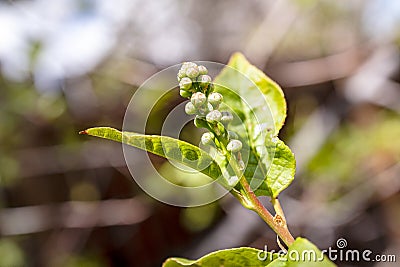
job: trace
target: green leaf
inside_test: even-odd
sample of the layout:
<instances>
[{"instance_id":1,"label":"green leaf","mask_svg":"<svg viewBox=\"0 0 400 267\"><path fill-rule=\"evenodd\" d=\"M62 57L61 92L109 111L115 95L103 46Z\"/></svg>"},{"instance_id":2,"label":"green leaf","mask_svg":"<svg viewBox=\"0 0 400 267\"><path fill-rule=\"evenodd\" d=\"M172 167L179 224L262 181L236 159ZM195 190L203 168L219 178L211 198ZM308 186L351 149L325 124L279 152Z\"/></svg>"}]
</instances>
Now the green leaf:
<instances>
[{"instance_id":1,"label":"green leaf","mask_svg":"<svg viewBox=\"0 0 400 267\"><path fill-rule=\"evenodd\" d=\"M267 267L287 267L286 257L285 259L284 257L282 261L282 258L278 258L276 259L266 266Z\"/></svg>"},{"instance_id":2,"label":"green leaf","mask_svg":"<svg viewBox=\"0 0 400 267\"><path fill-rule=\"evenodd\" d=\"M235 108L239 108L238 111L243 110L245 114L242 114L248 118L250 113L254 112L259 123L265 123L271 129L274 136L278 134L284 123L286 116L286 111L287 107L283 92L279 85L272 80L258 68L248 62L246 58L240 53L234 53L228 64L214 80L217 91L223 89L224 102L229 101ZM270 114L267 110L269 106ZM245 123L253 123L247 121ZM269 105L266 108L265 104ZM226 90L228 94L226 95Z\"/></svg>"},{"instance_id":3,"label":"green leaf","mask_svg":"<svg viewBox=\"0 0 400 267\"><path fill-rule=\"evenodd\" d=\"M288 254L284 255L275 253L267 252L253 248L246 247L229 249L213 252L197 260L190 260L182 258L169 258L164 262L163 267L215 267L219 266L230 267L239 267L244 266L261 267L336 267L326 256L323 256L321 251L314 245L306 239L302 238L297 238L293 244L289 246Z\"/></svg>"},{"instance_id":4,"label":"green leaf","mask_svg":"<svg viewBox=\"0 0 400 267\"><path fill-rule=\"evenodd\" d=\"M180 140L165 136L151 135L145 135L129 132L122 132L109 127L97 127L95 128L91 128L81 132L80 133L111 140L129 145L152 153L159 156L172 160L174 160L186 166L199 171L208 176L214 179L217 179L221 177L221 171L218 165L208 153L189 143Z\"/></svg>"},{"instance_id":5,"label":"green leaf","mask_svg":"<svg viewBox=\"0 0 400 267\"><path fill-rule=\"evenodd\" d=\"M259 267L263 267L268 265L272 260L276 259L277 255L269 253L265 254L265 252L254 248L243 247L245 248L235 248L223 250L216 251L209 254L197 260L189 260L181 258L170 258L166 260L162 266L165 267L188 267L186 266L195 267L217 267L221 266L228 267L240 267L244 266ZM258 255L259 255L266 260L260 260Z\"/></svg>"},{"instance_id":6,"label":"green leaf","mask_svg":"<svg viewBox=\"0 0 400 267\"><path fill-rule=\"evenodd\" d=\"M274 152L272 162L269 168L267 173L267 177L262 181L260 185L255 192L258 196L267 195L277 198L280 192L287 188L294 179L296 165L294 156L289 147L284 144L284 142L276 138L275 137L276 142L272 142L269 146L274 146Z\"/></svg>"},{"instance_id":7,"label":"green leaf","mask_svg":"<svg viewBox=\"0 0 400 267\"><path fill-rule=\"evenodd\" d=\"M295 166L295 158L290 150L277 136L284 123L286 115L286 102L281 88L261 71L254 66L250 64L242 54L238 53L233 55L228 64L214 80L216 91L220 92L224 97L224 108L232 111L236 114L236 118L232 124L230 130L236 131L240 136L243 142L247 144L242 151L243 158L248 159L244 175L257 195L267 195L273 197L277 197L281 191L285 189L294 180Z\"/></svg>"},{"instance_id":8,"label":"green leaf","mask_svg":"<svg viewBox=\"0 0 400 267\"><path fill-rule=\"evenodd\" d=\"M288 258L288 262L287 266L290 267L335 267L336 265L329 260L316 246L306 239L299 237L295 241L289 248L287 256ZM301 257L297 258L297 256L298 255ZM294 257L291 256L293 253Z\"/></svg>"}]
</instances>

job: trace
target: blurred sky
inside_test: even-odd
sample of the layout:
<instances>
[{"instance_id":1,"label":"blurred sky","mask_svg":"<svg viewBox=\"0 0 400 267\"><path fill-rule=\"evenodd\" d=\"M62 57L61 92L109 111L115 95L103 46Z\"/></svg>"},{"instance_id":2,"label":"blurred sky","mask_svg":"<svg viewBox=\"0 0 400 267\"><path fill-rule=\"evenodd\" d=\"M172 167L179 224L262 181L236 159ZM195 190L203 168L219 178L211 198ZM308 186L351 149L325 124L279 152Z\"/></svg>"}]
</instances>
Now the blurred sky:
<instances>
[{"instance_id":1,"label":"blurred sky","mask_svg":"<svg viewBox=\"0 0 400 267\"><path fill-rule=\"evenodd\" d=\"M0 9L0 59L3 63L2 68L5 76L11 79L20 80L26 78L29 72L29 58L32 43L40 43L42 50L37 59L34 72L35 80L38 81L39 89L46 86L40 82L55 80L68 76L80 75L93 69L107 54L115 43L118 31L129 17L131 8L135 1L120 0L112 1L102 0L94 1L57 0L53 1L40 0L36 1L26 1L9 4L1 4Z\"/></svg>"},{"instance_id":2,"label":"blurred sky","mask_svg":"<svg viewBox=\"0 0 400 267\"><path fill-rule=\"evenodd\" d=\"M124 28L134 24L135 29L130 29L132 36L125 41L131 42L131 49L139 51L149 60L156 64L166 66L190 58L201 57L196 46L197 40L197 33L201 33L201 28L185 9L192 1L172 1L117 0L113 1L101 0L37 0L35 1L10 1L0 4L0 55L1 69L4 75L12 80L22 80L27 78L32 68L36 86L40 90L54 88L53 83L63 78L81 75L91 70L107 56L118 41L119 35ZM363 11L363 27L366 33L371 37L384 39L391 34L400 21L400 1L382 0L371 0L366 2L366 7ZM37 44L42 51L38 53L33 69L30 57L32 53L32 44ZM145 44L135 39L144 37L152 41ZM239 17L236 21L238 27L245 22ZM344 2L347 5L356 0ZM135 31L141 32L135 38Z\"/></svg>"}]
</instances>

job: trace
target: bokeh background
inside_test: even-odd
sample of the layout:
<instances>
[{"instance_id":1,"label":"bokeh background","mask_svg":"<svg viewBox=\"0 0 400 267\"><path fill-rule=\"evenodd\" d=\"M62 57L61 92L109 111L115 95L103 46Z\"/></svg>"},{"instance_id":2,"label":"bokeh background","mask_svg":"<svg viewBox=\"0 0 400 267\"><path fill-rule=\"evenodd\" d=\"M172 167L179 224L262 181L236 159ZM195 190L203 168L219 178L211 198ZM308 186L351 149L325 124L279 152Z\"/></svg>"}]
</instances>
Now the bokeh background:
<instances>
[{"instance_id":1,"label":"bokeh background","mask_svg":"<svg viewBox=\"0 0 400 267\"><path fill-rule=\"evenodd\" d=\"M247 1L141 0L32 0L32 1L0 1L0 266L159 266L169 256L181 256L195 258L216 249L243 246L277 249L276 236L256 215L244 209L231 196L199 208L179 208L160 203L145 194L134 182L127 169L120 144L77 135L78 131L88 127L105 125L121 128L126 107L138 87L153 74L168 66L191 60L204 60L226 63L233 52L241 51L257 66L282 85L288 101L288 118L280 137L288 143L296 155L298 166L295 182L282 195L282 200L292 234L306 237L322 248L335 247L337 238L345 238L350 249L370 249L376 254L394 254L400 262L400 78L400 1L380 0L329 1L325 0L251 0ZM150 129L159 127L166 112L182 101L177 91L159 107L149 123ZM338 262L340 266L397 266L392 263ZM161 158L153 158L154 165L162 172L174 176L174 172ZM186 138L197 144L199 133L188 125L185 129Z\"/></svg>"}]
</instances>

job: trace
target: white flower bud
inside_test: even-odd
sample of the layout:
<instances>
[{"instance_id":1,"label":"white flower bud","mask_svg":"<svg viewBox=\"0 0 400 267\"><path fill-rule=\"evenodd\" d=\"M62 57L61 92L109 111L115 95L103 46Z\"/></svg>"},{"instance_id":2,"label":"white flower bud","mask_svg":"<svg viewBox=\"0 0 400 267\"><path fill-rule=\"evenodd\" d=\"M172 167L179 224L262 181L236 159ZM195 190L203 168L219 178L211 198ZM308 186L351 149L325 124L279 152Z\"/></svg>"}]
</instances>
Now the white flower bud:
<instances>
[{"instance_id":1,"label":"white flower bud","mask_svg":"<svg viewBox=\"0 0 400 267\"><path fill-rule=\"evenodd\" d=\"M213 108L211 104L209 103L207 103L207 106L204 105L198 108L198 114L203 115L203 116L207 114L212 111L213 111Z\"/></svg>"},{"instance_id":2,"label":"white flower bud","mask_svg":"<svg viewBox=\"0 0 400 267\"><path fill-rule=\"evenodd\" d=\"M233 119L233 115L229 112L222 112L222 115L221 122L226 124L230 123Z\"/></svg>"},{"instance_id":3,"label":"white flower bud","mask_svg":"<svg viewBox=\"0 0 400 267\"><path fill-rule=\"evenodd\" d=\"M178 72L177 77L177 78L179 82L182 78L186 77L185 71L184 71L180 69Z\"/></svg>"},{"instance_id":4,"label":"white flower bud","mask_svg":"<svg viewBox=\"0 0 400 267\"><path fill-rule=\"evenodd\" d=\"M201 140L202 144L206 145L211 144L214 138L214 134L210 132L207 132L203 134L201 138Z\"/></svg>"},{"instance_id":5,"label":"white flower bud","mask_svg":"<svg viewBox=\"0 0 400 267\"><path fill-rule=\"evenodd\" d=\"M200 84L200 86L204 87L204 88L208 86L211 82L212 80L210 76L208 75L200 75L197 80Z\"/></svg>"},{"instance_id":6,"label":"white flower bud","mask_svg":"<svg viewBox=\"0 0 400 267\"><path fill-rule=\"evenodd\" d=\"M193 67L197 67L197 64L196 64L192 62L184 62L182 65L180 70L184 73L186 74L186 72L188 69Z\"/></svg>"},{"instance_id":7,"label":"white flower bud","mask_svg":"<svg viewBox=\"0 0 400 267\"><path fill-rule=\"evenodd\" d=\"M179 83L179 86L181 90L185 90L187 91L191 88L192 84L192 82L190 78L185 77L181 79Z\"/></svg>"},{"instance_id":8,"label":"white flower bud","mask_svg":"<svg viewBox=\"0 0 400 267\"><path fill-rule=\"evenodd\" d=\"M214 108L218 108L220 103L222 102L223 98L223 96L219 93L213 92L215 93L211 93L208 97L208 100L210 104L212 104Z\"/></svg>"},{"instance_id":9,"label":"white flower bud","mask_svg":"<svg viewBox=\"0 0 400 267\"><path fill-rule=\"evenodd\" d=\"M220 121L222 116L221 112L217 110L214 110L210 112L206 115L206 120L211 123L218 122Z\"/></svg>"},{"instance_id":10,"label":"white flower bud","mask_svg":"<svg viewBox=\"0 0 400 267\"><path fill-rule=\"evenodd\" d=\"M234 139L230 141L227 146L227 150L233 152L237 152L241 150L242 148L242 142L238 140Z\"/></svg>"},{"instance_id":11,"label":"white flower bud","mask_svg":"<svg viewBox=\"0 0 400 267\"><path fill-rule=\"evenodd\" d=\"M191 67L186 70L186 76L193 79L199 76L199 70L197 66L198 65Z\"/></svg>"},{"instance_id":12,"label":"white flower bud","mask_svg":"<svg viewBox=\"0 0 400 267\"><path fill-rule=\"evenodd\" d=\"M189 115L193 115L197 113L196 107L190 102L188 102L185 106L185 112Z\"/></svg>"},{"instance_id":13,"label":"white flower bud","mask_svg":"<svg viewBox=\"0 0 400 267\"><path fill-rule=\"evenodd\" d=\"M198 92L197 92L193 94L191 98L191 102L194 106L198 108L202 106L207 102L207 98L204 93Z\"/></svg>"},{"instance_id":14,"label":"white flower bud","mask_svg":"<svg viewBox=\"0 0 400 267\"><path fill-rule=\"evenodd\" d=\"M204 75L208 74L208 71L206 67L202 65L199 65L198 67L199 73L200 75Z\"/></svg>"}]
</instances>

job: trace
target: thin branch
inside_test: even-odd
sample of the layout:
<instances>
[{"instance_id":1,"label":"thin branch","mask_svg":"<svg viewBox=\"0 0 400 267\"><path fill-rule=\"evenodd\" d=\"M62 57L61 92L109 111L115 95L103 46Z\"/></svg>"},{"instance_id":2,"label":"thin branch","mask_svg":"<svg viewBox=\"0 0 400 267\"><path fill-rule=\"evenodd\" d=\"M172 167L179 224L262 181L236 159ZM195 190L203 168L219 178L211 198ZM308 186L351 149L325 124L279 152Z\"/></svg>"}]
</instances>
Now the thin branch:
<instances>
[{"instance_id":1,"label":"thin branch","mask_svg":"<svg viewBox=\"0 0 400 267\"><path fill-rule=\"evenodd\" d=\"M252 204L253 203L254 207L252 210L256 212L271 228L283 241L288 247L294 242L294 238L287 228L286 223L284 224L276 220L271 214L263 205L254 193L247 182L243 175L240 182L246 192L247 196Z\"/></svg>"},{"instance_id":2,"label":"thin branch","mask_svg":"<svg viewBox=\"0 0 400 267\"><path fill-rule=\"evenodd\" d=\"M286 219L282 208L279 200L277 199L279 198L271 198L271 202L276 213L276 215L280 216L284 223L287 228L287 226Z\"/></svg>"},{"instance_id":3,"label":"thin branch","mask_svg":"<svg viewBox=\"0 0 400 267\"><path fill-rule=\"evenodd\" d=\"M56 228L87 228L117 225L128 225L142 222L149 217L151 213L150 208L145 205L142 201L136 198L131 199L109 200L95 202L71 201L56 205L45 205L3 209L0 213L0 232L4 235L16 235L40 232Z\"/></svg>"}]
</instances>

